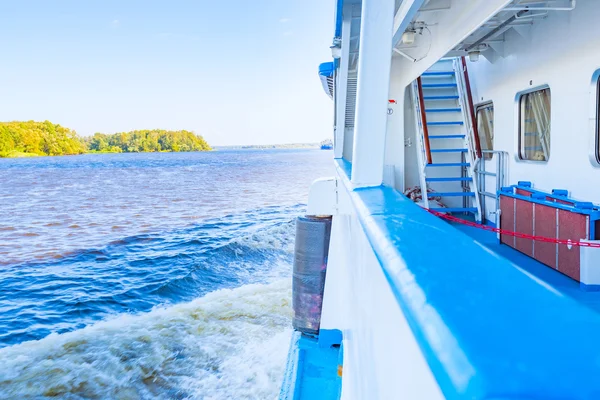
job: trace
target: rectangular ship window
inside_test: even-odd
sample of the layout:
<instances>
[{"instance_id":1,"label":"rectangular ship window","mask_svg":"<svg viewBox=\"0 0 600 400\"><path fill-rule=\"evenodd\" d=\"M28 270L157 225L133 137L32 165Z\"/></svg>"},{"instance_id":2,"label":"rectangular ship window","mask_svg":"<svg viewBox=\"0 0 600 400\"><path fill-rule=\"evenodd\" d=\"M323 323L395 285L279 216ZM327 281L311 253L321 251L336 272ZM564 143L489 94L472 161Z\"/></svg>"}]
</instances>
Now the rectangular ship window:
<instances>
[{"instance_id":1,"label":"rectangular ship window","mask_svg":"<svg viewBox=\"0 0 600 400\"><path fill-rule=\"evenodd\" d=\"M543 89L524 94L520 97L519 104L519 158L523 160L540 161L548 161L550 153L550 117L551 113L550 100L550 88Z\"/></svg>"},{"instance_id":2,"label":"rectangular ship window","mask_svg":"<svg viewBox=\"0 0 600 400\"><path fill-rule=\"evenodd\" d=\"M493 142L494 136L493 123L494 117L493 102L483 104L476 106L476 116L477 128L481 150L483 151L488 150L493 150ZM491 159L493 155L489 153L483 153L483 158L487 160Z\"/></svg>"},{"instance_id":3,"label":"rectangular ship window","mask_svg":"<svg viewBox=\"0 0 600 400\"><path fill-rule=\"evenodd\" d=\"M600 76L597 81L596 94L596 148L595 152L596 154L596 160L600 165Z\"/></svg>"}]
</instances>

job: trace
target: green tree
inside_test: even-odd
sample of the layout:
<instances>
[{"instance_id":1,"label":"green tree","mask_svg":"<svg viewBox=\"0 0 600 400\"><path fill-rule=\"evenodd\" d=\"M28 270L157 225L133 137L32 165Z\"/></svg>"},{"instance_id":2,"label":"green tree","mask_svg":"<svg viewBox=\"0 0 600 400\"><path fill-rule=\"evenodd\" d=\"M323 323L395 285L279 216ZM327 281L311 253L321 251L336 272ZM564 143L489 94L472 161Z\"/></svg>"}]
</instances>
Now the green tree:
<instances>
[{"instance_id":1,"label":"green tree","mask_svg":"<svg viewBox=\"0 0 600 400\"><path fill-rule=\"evenodd\" d=\"M25 153L37 155L54 155L81 154L86 151L86 147L82 140L78 137L74 131L57 124L54 124L48 121L41 122L29 121L14 121L12 122L0 122L0 156L10 155L14 153Z\"/></svg>"},{"instance_id":2,"label":"green tree","mask_svg":"<svg viewBox=\"0 0 600 400\"><path fill-rule=\"evenodd\" d=\"M96 152L150 152L173 151L210 151L210 147L203 137L187 130L172 131L153 129L155 130L140 130L110 134L96 133L91 137L82 138L78 137L75 131L47 121L41 122L30 121L24 122L15 121L13 122L0 122L0 156L10 156L16 153L24 153L38 155L56 155L79 154L89 151Z\"/></svg>"}]
</instances>

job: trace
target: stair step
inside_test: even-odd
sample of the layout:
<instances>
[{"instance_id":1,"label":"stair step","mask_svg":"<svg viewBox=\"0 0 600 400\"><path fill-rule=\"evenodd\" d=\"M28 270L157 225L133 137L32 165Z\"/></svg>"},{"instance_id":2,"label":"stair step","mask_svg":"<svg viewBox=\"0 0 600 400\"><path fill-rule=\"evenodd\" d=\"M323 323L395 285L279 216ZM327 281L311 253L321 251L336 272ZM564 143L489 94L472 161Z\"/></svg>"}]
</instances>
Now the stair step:
<instances>
[{"instance_id":1,"label":"stair step","mask_svg":"<svg viewBox=\"0 0 600 400\"><path fill-rule=\"evenodd\" d=\"M445 96L441 95L443 96L424 96L423 99L426 100L448 100L457 99L460 97L457 95L449 95Z\"/></svg>"},{"instance_id":2,"label":"stair step","mask_svg":"<svg viewBox=\"0 0 600 400\"><path fill-rule=\"evenodd\" d=\"M476 193L472 192L434 192L428 194L428 198L441 197L474 197Z\"/></svg>"},{"instance_id":3,"label":"stair step","mask_svg":"<svg viewBox=\"0 0 600 400\"><path fill-rule=\"evenodd\" d=\"M421 85L424 89L433 88L456 88L458 84L454 83L425 83Z\"/></svg>"},{"instance_id":4,"label":"stair step","mask_svg":"<svg viewBox=\"0 0 600 400\"><path fill-rule=\"evenodd\" d=\"M461 108L441 108L427 109L426 107L425 111L427 112L434 113L454 112L460 112L461 110Z\"/></svg>"},{"instance_id":5,"label":"stair step","mask_svg":"<svg viewBox=\"0 0 600 400\"><path fill-rule=\"evenodd\" d=\"M452 208L440 207L438 208L429 208L430 210L440 212L450 212L454 213L459 212L468 212L477 213L477 208L471 207L460 207Z\"/></svg>"},{"instance_id":6,"label":"stair step","mask_svg":"<svg viewBox=\"0 0 600 400\"><path fill-rule=\"evenodd\" d=\"M429 135L429 139L451 139L460 138L464 139L465 137L465 135L457 134L455 135Z\"/></svg>"},{"instance_id":7,"label":"stair step","mask_svg":"<svg viewBox=\"0 0 600 400\"><path fill-rule=\"evenodd\" d=\"M427 125L436 126L460 126L465 124L461 121L441 121L429 122L428 120Z\"/></svg>"},{"instance_id":8,"label":"stair step","mask_svg":"<svg viewBox=\"0 0 600 400\"><path fill-rule=\"evenodd\" d=\"M444 182L463 181L472 181L472 177L438 177L434 178L426 178L425 180L428 182Z\"/></svg>"},{"instance_id":9,"label":"stair step","mask_svg":"<svg viewBox=\"0 0 600 400\"><path fill-rule=\"evenodd\" d=\"M465 167L469 167L470 165L470 163L464 163L460 162L462 163L437 163L427 164L426 167L458 167L456 166Z\"/></svg>"},{"instance_id":10,"label":"stair step","mask_svg":"<svg viewBox=\"0 0 600 400\"><path fill-rule=\"evenodd\" d=\"M468 152L468 149L433 149L429 151L433 153L446 153L459 152L463 153L464 152Z\"/></svg>"},{"instance_id":11,"label":"stair step","mask_svg":"<svg viewBox=\"0 0 600 400\"><path fill-rule=\"evenodd\" d=\"M442 76L455 75L455 71L451 70L447 71L427 71L422 74L422 76Z\"/></svg>"}]
</instances>

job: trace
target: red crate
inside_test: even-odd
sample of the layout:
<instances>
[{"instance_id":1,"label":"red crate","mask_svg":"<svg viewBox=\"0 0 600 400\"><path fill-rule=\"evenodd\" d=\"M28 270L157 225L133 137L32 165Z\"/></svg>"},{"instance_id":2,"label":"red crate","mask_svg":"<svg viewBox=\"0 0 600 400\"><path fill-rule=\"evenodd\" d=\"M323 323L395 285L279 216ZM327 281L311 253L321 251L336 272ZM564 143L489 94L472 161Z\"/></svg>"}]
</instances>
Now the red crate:
<instances>
[{"instance_id":1,"label":"red crate","mask_svg":"<svg viewBox=\"0 0 600 400\"><path fill-rule=\"evenodd\" d=\"M556 238L556 233L557 209L553 207L537 204L535 204L535 218L534 231L536 236ZM544 242L536 241L534 245L534 258L542 263L551 267L557 270L557 244Z\"/></svg>"},{"instance_id":2,"label":"red crate","mask_svg":"<svg viewBox=\"0 0 600 400\"><path fill-rule=\"evenodd\" d=\"M575 213L559 209L558 224L558 239L571 240L576 242L582 239L588 239L588 230L589 218L585 215ZM578 281L580 280L580 250L578 246L573 246L569 249L567 245L558 245L558 270L564 274Z\"/></svg>"},{"instance_id":3,"label":"red crate","mask_svg":"<svg viewBox=\"0 0 600 400\"><path fill-rule=\"evenodd\" d=\"M500 196L500 207L501 211L500 220L500 227L506 230L515 231L515 199L510 197L504 196ZM500 242L506 244L512 247L515 247L515 237L508 235L500 234Z\"/></svg>"},{"instance_id":4,"label":"red crate","mask_svg":"<svg viewBox=\"0 0 600 400\"><path fill-rule=\"evenodd\" d=\"M589 239L590 225L590 215L583 209L576 208L574 201L557 199L544 194L539 197L539 191L530 192L516 187L514 192L507 191L500 195L501 223L501 228L523 234L554 239L569 240L577 242L583 239ZM501 235L501 242L578 281L580 280L580 251L579 247L514 237L507 235ZM600 227L598 221L593 221L595 227ZM536 193L532 197L529 193ZM539 204L540 200L545 204ZM569 206L567 210L563 208Z\"/></svg>"},{"instance_id":5,"label":"red crate","mask_svg":"<svg viewBox=\"0 0 600 400\"><path fill-rule=\"evenodd\" d=\"M515 231L524 234L533 235L533 207L534 203L516 198L516 204ZM534 245L533 240L524 238L515 238L515 248L521 252L533 258L533 251Z\"/></svg>"}]
</instances>

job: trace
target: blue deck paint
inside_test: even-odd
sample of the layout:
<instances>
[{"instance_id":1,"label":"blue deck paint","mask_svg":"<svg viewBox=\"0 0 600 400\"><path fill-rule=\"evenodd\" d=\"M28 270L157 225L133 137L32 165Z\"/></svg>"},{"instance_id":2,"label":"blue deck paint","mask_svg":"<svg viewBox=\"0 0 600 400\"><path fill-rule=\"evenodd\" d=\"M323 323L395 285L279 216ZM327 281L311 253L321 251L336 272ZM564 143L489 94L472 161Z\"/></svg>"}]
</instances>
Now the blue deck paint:
<instances>
[{"instance_id":1,"label":"blue deck paint","mask_svg":"<svg viewBox=\"0 0 600 400\"><path fill-rule=\"evenodd\" d=\"M321 348L328 348L335 345L341 345L342 343L343 335L341 331L337 329L320 329L318 339L318 343Z\"/></svg>"},{"instance_id":2,"label":"blue deck paint","mask_svg":"<svg viewBox=\"0 0 600 400\"><path fill-rule=\"evenodd\" d=\"M423 99L426 100L450 100L457 99L460 97L457 95L449 95L443 96L424 96Z\"/></svg>"},{"instance_id":3,"label":"blue deck paint","mask_svg":"<svg viewBox=\"0 0 600 400\"><path fill-rule=\"evenodd\" d=\"M307 337L297 332L293 332L286 370L279 398L281 400L311 400L315 399L330 400L336 400L340 398L341 388L341 381L338 376L339 347L320 347L317 339Z\"/></svg>"},{"instance_id":4,"label":"blue deck paint","mask_svg":"<svg viewBox=\"0 0 600 400\"><path fill-rule=\"evenodd\" d=\"M457 138L464 139L465 137L465 135L459 134L453 134L451 135L429 135L429 139L459 139Z\"/></svg>"},{"instance_id":5,"label":"blue deck paint","mask_svg":"<svg viewBox=\"0 0 600 400\"><path fill-rule=\"evenodd\" d=\"M421 85L423 89L436 88L456 88L458 84L454 83L433 83L429 84L425 83Z\"/></svg>"},{"instance_id":6,"label":"blue deck paint","mask_svg":"<svg viewBox=\"0 0 600 400\"><path fill-rule=\"evenodd\" d=\"M352 164L343 158L335 159L336 163L336 167L342 178L344 178L347 183L351 180L352 172Z\"/></svg>"},{"instance_id":7,"label":"blue deck paint","mask_svg":"<svg viewBox=\"0 0 600 400\"><path fill-rule=\"evenodd\" d=\"M426 77L429 76L444 76L455 75L455 71L451 70L447 71L426 71L421 75Z\"/></svg>"},{"instance_id":8,"label":"blue deck paint","mask_svg":"<svg viewBox=\"0 0 600 400\"><path fill-rule=\"evenodd\" d=\"M466 162L464 163L460 162L462 163L435 163L427 164L424 166L429 167L451 167L460 166L469 167L470 165L471 164Z\"/></svg>"},{"instance_id":9,"label":"blue deck paint","mask_svg":"<svg viewBox=\"0 0 600 400\"><path fill-rule=\"evenodd\" d=\"M456 112L460 112L461 110L461 108L457 107L459 108L436 108L432 109L430 108L426 108L425 112L437 113Z\"/></svg>"},{"instance_id":10,"label":"blue deck paint","mask_svg":"<svg viewBox=\"0 0 600 400\"><path fill-rule=\"evenodd\" d=\"M600 292L596 291L596 287L588 288L582 288L578 282L524 254L508 246L500 244L495 233L456 223L450 223L457 229L467 234L498 255L503 257L547 284L564 295L572 298L595 311L600 313Z\"/></svg>"},{"instance_id":11,"label":"blue deck paint","mask_svg":"<svg viewBox=\"0 0 600 400\"><path fill-rule=\"evenodd\" d=\"M359 219L395 296L428 363L445 397L450 399L565 398L591 399L600 397L600 349L598 338L600 334L600 315L589 306L595 301L585 304L575 296L568 296L486 248L473 238L423 210L392 188L382 186L352 189L342 176L342 182L347 185ZM566 280L559 279L564 286L573 285Z\"/></svg>"},{"instance_id":12,"label":"blue deck paint","mask_svg":"<svg viewBox=\"0 0 600 400\"><path fill-rule=\"evenodd\" d=\"M432 122L427 122L427 125L432 126L457 126L465 124L461 121L430 121Z\"/></svg>"},{"instance_id":13,"label":"blue deck paint","mask_svg":"<svg viewBox=\"0 0 600 400\"><path fill-rule=\"evenodd\" d=\"M468 152L468 149L464 149L460 148L458 149L430 149L431 153L445 153L462 152L460 153Z\"/></svg>"}]
</instances>

